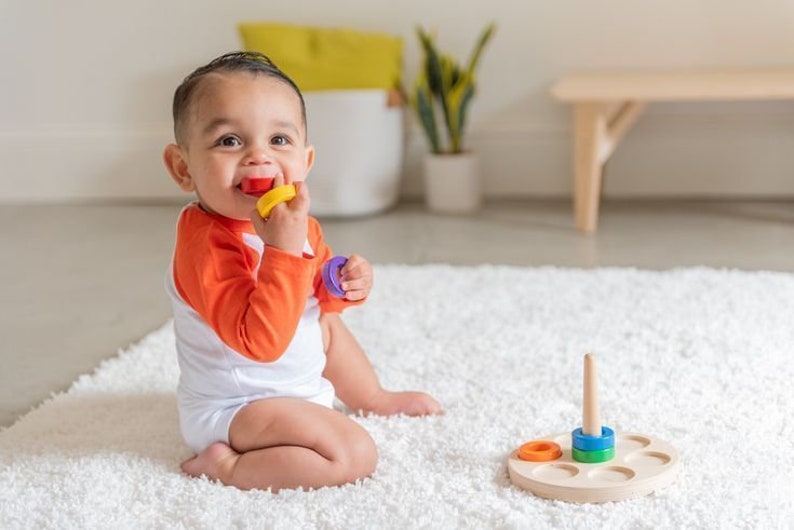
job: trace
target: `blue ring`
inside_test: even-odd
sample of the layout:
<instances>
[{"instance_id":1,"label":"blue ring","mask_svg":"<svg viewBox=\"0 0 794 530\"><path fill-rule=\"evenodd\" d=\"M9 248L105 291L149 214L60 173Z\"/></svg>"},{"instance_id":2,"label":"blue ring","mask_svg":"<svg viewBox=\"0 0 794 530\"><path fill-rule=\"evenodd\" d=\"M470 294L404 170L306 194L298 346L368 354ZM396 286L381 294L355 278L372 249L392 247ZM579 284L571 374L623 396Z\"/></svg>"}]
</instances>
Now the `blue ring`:
<instances>
[{"instance_id":1,"label":"blue ring","mask_svg":"<svg viewBox=\"0 0 794 530\"><path fill-rule=\"evenodd\" d=\"M581 451L594 451L607 449L615 446L615 438L613 430L606 426L602 426L601 436L586 435L582 431L581 427L572 431L572 443L573 447Z\"/></svg>"},{"instance_id":2,"label":"blue ring","mask_svg":"<svg viewBox=\"0 0 794 530\"><path fill-rule=\"evenodd\" d=\"M344 297L346 293L342 288L337 276L338 271L346 264L347 258L340 256L334 256L323 265L322 272L322 277L327 290L333 296L339 298Z\"/></svg>"}]
</instances>

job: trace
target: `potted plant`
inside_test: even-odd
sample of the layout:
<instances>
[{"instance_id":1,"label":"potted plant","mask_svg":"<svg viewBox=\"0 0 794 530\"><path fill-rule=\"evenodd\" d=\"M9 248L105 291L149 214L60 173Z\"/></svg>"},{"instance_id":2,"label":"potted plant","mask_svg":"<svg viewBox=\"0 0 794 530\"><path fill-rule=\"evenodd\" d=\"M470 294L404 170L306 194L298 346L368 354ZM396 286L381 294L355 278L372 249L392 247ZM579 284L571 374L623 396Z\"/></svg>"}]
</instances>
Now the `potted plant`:
<instances>
[{"instance_id":1,"label":"potted plant","mask_svg":"<svg viewBox=\"0 0 794 530\"><path fill-rule=\"evenodd\" d=\"M475 93L475 71L484 48L494 33L496 24L489 24L482 32L471 53L467 66L462 69L453 57L438 50L434 36L417 26L417 33L424 55L423 66L417 78L411 102L430 145L430 151L424 161L425 195L428 206L432 211L447 213L465 213L479 210L482 199L478 159L476 153L466 150L463 140L468 108Z\"/></svg>"}]
</instances>

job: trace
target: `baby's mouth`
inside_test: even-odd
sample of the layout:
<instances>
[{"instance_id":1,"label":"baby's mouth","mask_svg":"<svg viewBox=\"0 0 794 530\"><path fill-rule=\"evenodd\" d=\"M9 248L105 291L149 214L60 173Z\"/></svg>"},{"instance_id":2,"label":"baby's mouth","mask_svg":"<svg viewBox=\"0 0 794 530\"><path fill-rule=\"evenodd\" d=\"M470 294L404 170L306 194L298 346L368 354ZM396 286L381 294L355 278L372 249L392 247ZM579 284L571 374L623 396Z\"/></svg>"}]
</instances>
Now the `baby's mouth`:
<instances>
[{"instance_id":1,"label":"baby's mouth","mask_svg":"<svg viewBox=\"0 0 794 530\"><path fill-rule=\"evenodd\" d=\"M243 193L256 197L259 197L268 191L273 187L274 178L270 177L246 177L241 180L239 187Z\"/></svg>"}]
</instances>

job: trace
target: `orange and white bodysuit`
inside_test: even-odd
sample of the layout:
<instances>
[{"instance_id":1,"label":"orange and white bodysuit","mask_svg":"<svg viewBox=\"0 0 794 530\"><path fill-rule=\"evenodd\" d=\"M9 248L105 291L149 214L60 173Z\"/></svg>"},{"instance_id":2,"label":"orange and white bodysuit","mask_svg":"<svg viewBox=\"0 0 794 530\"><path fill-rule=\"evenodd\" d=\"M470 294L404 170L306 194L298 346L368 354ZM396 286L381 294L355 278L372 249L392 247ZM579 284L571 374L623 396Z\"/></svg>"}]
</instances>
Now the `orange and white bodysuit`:
<instances>
[{"instance_id":1,"label":"orange and white bodysuit","mask_svg":"<svg viewBox=\"0 0 794 530\"><path fill-rule=\"evenodd\" d=\"M321 376L326 362L319 319L321 314L338 312L355 303L328 295L321 277L322 264L333 255L324 243L319 223L311 217L303 256L299 257L265 245L249 221L234 220L205 212L195 203L183 209L178 221L176 242L172 264L166 278L166 288L173 305L176 343L180 372L178 399L181 433L193 451L199 452L215 441L229 442L228 430L235 413L249 402L274 397L298 397L331 407L335 392L332 384Z\"/></svg>"}]
</instances>

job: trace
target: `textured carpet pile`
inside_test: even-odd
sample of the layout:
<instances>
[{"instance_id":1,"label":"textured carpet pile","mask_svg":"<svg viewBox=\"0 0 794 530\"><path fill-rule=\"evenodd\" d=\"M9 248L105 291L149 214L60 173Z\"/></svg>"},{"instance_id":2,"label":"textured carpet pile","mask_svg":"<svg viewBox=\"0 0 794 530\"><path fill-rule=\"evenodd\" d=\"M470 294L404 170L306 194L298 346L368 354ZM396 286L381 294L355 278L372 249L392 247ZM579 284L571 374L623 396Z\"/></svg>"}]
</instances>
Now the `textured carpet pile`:
<instances>
[{"instance_id":1,"label":"textured carpet pile","mask_svg":"<svg viewBox=\"0 0 794 530\"><path fill-rule=\"evenodd\" d=\"M345 319L367 351L384 385L391 389L425 389L444 403L446 415L431 418L383 417L356 418L376 439L380 457L375 475L357 484L313 491L243 491L180 474L179 463L191 455L179 436L174 392L178 376L171 323L166 324L0 432L0 528L543 528L708 528L715 527L790 528L794 517L794 276L782 273L689 269L656 272L621 269L578 270L549 268L410 266L378 266L375 289L368 303L345 313ZM617 430L644 433L672 442L682 455L681 473L671 487L642 498L615 503L580 505L541 499L510 485L505 459L519 444L541 435L569 430L581 424L581 357L589 350L597 355L602 420Z\"/></svg>"}]
</instances>

